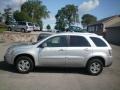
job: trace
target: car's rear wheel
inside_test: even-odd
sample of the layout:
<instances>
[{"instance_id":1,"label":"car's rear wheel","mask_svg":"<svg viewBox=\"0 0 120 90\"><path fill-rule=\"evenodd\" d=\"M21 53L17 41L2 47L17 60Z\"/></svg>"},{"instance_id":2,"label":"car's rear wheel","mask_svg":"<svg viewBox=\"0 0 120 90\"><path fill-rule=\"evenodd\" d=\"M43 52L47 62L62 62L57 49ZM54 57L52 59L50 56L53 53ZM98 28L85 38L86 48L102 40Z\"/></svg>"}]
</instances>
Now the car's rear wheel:
<instances>
[{"instance_id":1,"label":"car's rear wheel","mask_svg":"<svg viewBox=\"0 0 120 90\"><path fill-rule=\"evenodd\" d=\"M32 69L33 71L33 65L34 67L32 59L26 56L21 56L19 57L18 57L15 64L16 64L16 68L19 73L29 73Z\"/></svg>"},{"instance_id":2,"label":"car's rear wheel","mask_svg":"<svg viewBox=\"0 0 120 90\"><path fill-rule=\"evenodd\" d=\"M89 74L94 75L98 75L102 72L103 68L103 62L102 64L101 60L97 59L93 59L89 61L87 65L87 70Z\"/></svg>"},{"instance_id":3,"label":"car's rear wheel","mask_svg":"<svg viewBox=\"0 0 120 90\"><path fill-rule=\"evenodd\" d=\"M25 29L21 29L21 30L24 34L26 31Z\"/></svg>"}]
</instances>

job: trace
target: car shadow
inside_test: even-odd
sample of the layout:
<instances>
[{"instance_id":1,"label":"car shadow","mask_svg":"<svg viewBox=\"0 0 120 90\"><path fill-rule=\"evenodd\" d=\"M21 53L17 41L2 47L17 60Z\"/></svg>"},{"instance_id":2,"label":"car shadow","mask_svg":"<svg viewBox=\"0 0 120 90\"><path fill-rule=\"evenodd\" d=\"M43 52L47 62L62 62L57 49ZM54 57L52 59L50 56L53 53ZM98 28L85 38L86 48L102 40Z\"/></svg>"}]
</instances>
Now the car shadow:
<instances>
[{"instance_id":1,"label":"car shadow","mask_svg":"<svg viewBox=\"0 0 120 90\"><path fill-rule=\"evenodd\" d=\"M65 73L63 74L67 73L76 74L81 74L88 75L88 74L84 68L70 68L56 67L36 67L33 72L34 73ZM6 71L16 73L18 73L13 65L7 64L6 62L2 61L0 61L0 70L2 71Z\"/></svg>"},{"instance_id":2,"label":"car shadow","mask_svg":"<svg viewBox=\"0 0 120 90\"><path fill-rule=\"evenodd\" d=\"M84 68L73 68L69 67L71 68L65 67L36 67L34 71L36 73L40 72L41 73L66 73L77 74L81 74L88 75L88 74Z\"/></svg>"},{"instance_id":3,"label":"car shadow","mask_svg":"<svg viewBox=\"0 0 120 90\"><path fill-rule=\"evenodd\" d=\"M7 64L6 62L2 61L0 61L0 70L3 71L14 72L15 74L16 70L13 65Z\"/></svg>"}]
</instances>

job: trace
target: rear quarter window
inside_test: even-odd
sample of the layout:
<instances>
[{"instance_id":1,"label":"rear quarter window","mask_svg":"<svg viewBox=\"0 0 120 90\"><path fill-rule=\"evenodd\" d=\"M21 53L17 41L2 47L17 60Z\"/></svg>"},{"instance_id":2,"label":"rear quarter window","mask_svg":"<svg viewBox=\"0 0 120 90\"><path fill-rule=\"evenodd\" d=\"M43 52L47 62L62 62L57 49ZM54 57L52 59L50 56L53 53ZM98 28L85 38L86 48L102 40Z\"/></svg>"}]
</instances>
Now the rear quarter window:
<instances>
[{"instance_id":1,"label":"rear quarter window","mask_svg":"<svg viewBox=\"0 0 120 90\"><path fill-rule=\"evenodd\" d=\"M102 39L95 37L90 37L91 39L97 47L107 47L107 45Z\"/></svg>"}]
</instances>

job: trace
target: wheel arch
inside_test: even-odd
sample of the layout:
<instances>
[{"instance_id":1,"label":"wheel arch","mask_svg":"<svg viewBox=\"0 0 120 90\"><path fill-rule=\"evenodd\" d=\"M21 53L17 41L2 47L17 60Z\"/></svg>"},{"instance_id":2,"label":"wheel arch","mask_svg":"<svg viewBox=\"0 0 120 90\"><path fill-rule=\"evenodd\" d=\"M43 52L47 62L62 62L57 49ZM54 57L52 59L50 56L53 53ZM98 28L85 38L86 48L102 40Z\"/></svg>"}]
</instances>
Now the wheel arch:
<instances>
[{"instance_id":1,"label":"wheel arch","mask_svg":"<svg viewBox=\"0 0 120 90\"><path fill-rule=\"evenodd\" d=\"M31 58L32 61L35 66L35 60L33 56L29 54L23 53L25 54L20 54L16 56L15 56L14 60L14 64L16 64L17 58L21 56L26 56L30 58Z\"/></svg>"},{"instance_id":2,"label":"wheel arch","mask_svg":"<svg viewBox=\"0 0 120 90\"><path fill-rule=\"evenodd\" d=\"M102 62L104 67L105 67L105 59L103 57L99 56L95 56L90 58L89 59L87 62L86 66L89 64L87 63L93 59L98 59Z\"/></svg>"}]
</instances>

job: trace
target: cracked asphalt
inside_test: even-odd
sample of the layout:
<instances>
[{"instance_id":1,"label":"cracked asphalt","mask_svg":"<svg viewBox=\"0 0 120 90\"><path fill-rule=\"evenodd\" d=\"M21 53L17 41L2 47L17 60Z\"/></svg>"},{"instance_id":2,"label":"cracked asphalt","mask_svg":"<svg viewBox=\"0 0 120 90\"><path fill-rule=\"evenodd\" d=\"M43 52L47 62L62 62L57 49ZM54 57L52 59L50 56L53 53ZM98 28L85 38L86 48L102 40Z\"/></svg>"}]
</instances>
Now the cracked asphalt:
<instances>
[{"instance_id":1,"label":"cracked asphalt","mask_svg":"<svg viewBox=\"0 0 120 90\"><path fill-rule=\"evenodd\" d=\"M15 71L14 67L3 62L3 57L6 50L12 43L0 43L0 90L120 90L120 46L112 45L111 45L113 49L113 63L111 67L109 67L105 68L101 74L97 76L93 76L87 75L84 69L74 68L36 68L35 71L28 74L20 74Z\"/></svg>"}]
</instances>

